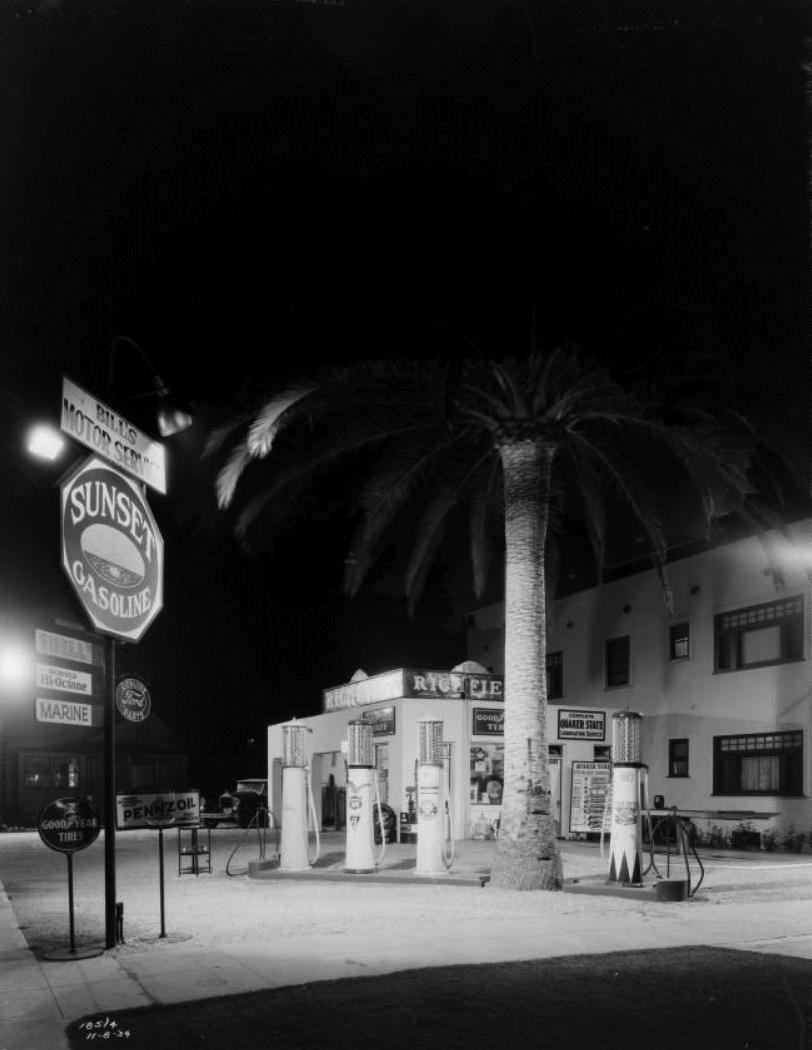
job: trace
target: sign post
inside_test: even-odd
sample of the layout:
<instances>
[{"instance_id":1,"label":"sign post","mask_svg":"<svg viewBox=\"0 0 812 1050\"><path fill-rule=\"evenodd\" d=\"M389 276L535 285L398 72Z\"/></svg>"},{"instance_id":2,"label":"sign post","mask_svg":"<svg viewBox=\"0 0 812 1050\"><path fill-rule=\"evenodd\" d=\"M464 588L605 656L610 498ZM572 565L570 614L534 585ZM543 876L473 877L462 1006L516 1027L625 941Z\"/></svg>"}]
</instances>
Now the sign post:
<instances>
[{"instance_id":1,"label":"sign post","mask_svg":"<svg viewBox=\"0 0 812 1050\"><path fill-rule=\"evenodd\" d=\"M157 827L159 832L159 872L160 894L160 931L159 938L166 938L165 915L165 888L164 865L164 845L163 838L164 828L173 826L176 819L174 815L175 803L174 792L167 796L158 796L152 808L152 813L147 819L149 826Z\"/></svg>"},{"instance_id":2,"label":"sign post","mask_svg":"<svg viewBox=\"0 0 812 1050\"><path fill-rule=\"evenodd\" d=\"M43 955L44 959L56 961L91 958L102 954L102 950L95 948L77 949L75 942L73 874L73 853L86 848L96 841L100 830L100 818L97 810L87 799L80 797L66 797L55 800L44 807L38 816L38 830L41 840L51 849L66 854L68 867L69 927L70 942L68 949L56 949Z\"/></svg>"},{"instance_id":3,"label":"sign post","mask_svg":"<svg viewBox=\"0 0 812 1050\"><path fill-rule=\"evenodd\" d=\"M62 430L94 451L61 485L62 566L92 624L109 637L105 657L104 725L105 861L105 912L106 948L115 948L117 941L115 858L115 767L116 639L137 643L163 607L163 540L143 492L145 483L164 493L166 489L164 447L148 439L127 421L65 378L63 382ZM123 474L111 462L138 480Z\"/></svg>"}]
</instances>

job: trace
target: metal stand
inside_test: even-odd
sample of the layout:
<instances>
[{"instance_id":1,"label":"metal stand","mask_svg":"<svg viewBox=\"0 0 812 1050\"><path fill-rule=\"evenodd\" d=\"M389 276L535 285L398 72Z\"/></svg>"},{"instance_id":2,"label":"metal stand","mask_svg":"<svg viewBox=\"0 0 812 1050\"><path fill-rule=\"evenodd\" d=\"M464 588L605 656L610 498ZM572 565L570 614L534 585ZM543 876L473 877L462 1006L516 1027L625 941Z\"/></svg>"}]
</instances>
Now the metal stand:
<instances>
[{"instance_id":1,"label":"metal stand","mask_svg":"<svg viewBox=\"0 0 812 1050\"><path fill-rule=\"evenodd\" d=\"M163 827L159 827L159 845L160 893L160 905L161 927L160 938L166 938L165 922L164 863L163 834Z\"/></svg>"},{"instance_id":2,"label":"metal stand","mask_svg":"<svg viewBox=\"0 0 812 1050\"><path fill-rule=\"evenodd\" d=\"M178 875L189 874L211 873L211 829L206 828L204 832L206 836L205 844L200 843L199 836L201 830L195 827L189 828L178 827ZM189 863L184 868L183 861L184 856L189 858ZM184 844L184 835L189 836Z\"/></svg>"}]
</instances>

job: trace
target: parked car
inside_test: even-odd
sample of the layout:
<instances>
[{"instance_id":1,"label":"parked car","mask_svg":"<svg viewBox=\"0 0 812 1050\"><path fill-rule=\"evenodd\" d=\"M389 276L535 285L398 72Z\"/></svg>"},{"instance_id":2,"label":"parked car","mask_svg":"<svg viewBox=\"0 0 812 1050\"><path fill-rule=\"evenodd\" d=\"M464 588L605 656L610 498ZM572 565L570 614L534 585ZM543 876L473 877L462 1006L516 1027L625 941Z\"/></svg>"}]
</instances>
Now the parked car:
<instances>
[{"instance_id":1,"label":"parked car","mask_svg":"<svg viewBox=\"0 0 812 1050\"><path fill-rule=\"evenodd\" d=\"M238 780L234 792L225 792L218 797L216 808L211 810L207 805L203 810L202 821L206 827L216 827L221 824L236 824L242 828L247 828L257 813L261 813L259 821L261 826L267 826L268 820L267 804L268 800L268 780L260 778L247 778Z\"/></svg>"}]
</instances>

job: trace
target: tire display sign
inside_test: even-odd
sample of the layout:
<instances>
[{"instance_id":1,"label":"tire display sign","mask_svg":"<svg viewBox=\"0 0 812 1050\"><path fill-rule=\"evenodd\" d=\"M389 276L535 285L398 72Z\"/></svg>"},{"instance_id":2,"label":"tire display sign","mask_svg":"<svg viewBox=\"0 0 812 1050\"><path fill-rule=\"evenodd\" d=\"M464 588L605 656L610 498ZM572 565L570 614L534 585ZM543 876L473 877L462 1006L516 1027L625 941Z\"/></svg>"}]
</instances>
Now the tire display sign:
<instances>
[{"instance_id":1,"label":"tire display sign","mask_svg":"<svg viewBox=\"0 0 812 1050\"><path fill-rule=\"evenodd\" d=\"M61 485L62 566L90 620L98 630L135 643L140 639L163 606L163 541L152 513L139 485L95 456L90 456Z\"/></svg>"},{"instance_id":2,"label":"tire display sign","mask_svg":"<svg viewBox=\"0 0 812 1050\"><path fill-rule=\"evenodd\" d=\"M98 837L101 827L101 822L99 813L90 801L82 797L64 797L51 802L42 809L38 817L38 830L41 840L50 848L61 853L72 853L89 847Z\"/></svg>"},{"instance_id":3,"label":"tire display sign","mask_svg":"<svg viewBox=\"0 0 812 1050\"><path fill-rule=\"evenodd\" d=\"M149 691L145 683L137 677L126 677L119 682L116 689L116 705L119 712L128 722L141 723L146 721L151 711L151 699Z\"/></svg>"}]
</instances>

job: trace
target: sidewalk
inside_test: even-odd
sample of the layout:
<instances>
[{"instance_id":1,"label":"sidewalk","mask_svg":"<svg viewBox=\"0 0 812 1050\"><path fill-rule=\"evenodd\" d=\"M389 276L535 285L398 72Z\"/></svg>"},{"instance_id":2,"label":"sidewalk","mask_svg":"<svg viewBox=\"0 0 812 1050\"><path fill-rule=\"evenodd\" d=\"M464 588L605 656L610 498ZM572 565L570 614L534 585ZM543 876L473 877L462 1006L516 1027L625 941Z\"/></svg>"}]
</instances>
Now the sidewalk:
<instances>
[{"instance_id":1,"label":"sidewalk","mask_svg":"<svg viewBox=\"0 0 812 1050\"><path fill-rule=\"evenodd\" d=\"M728 856L716 863L716 872L691 900L659 903L649 894L656 877L645 876L646 892L606 884L606 862L595 845L561 842L568 888L561 894L512 893L482 886L494 845L476 842L460 843L449 875L417 876L413 872L414 846L391 845L377 874L346 876L337 838L314 870L297 875L254 870L251 876L225 880L207 875L171 882L173 921L166 939L137 938L93 958L49 961L32 953L5 892L0 888L0 1042L1 1050L65 1050L65 1025L88 1014L236 994L321 980L376 975L432 966L523 960L622 950L702 944L812 958L812 858L756 854ZM804 899L783 899L777 883L785 870L803 876L810 888ZM181 898L209 908L207 928L181 910ZM765 898L758 886L777 888Z\"/></svg>"}]
</instances>

